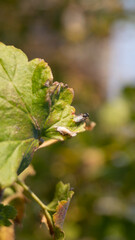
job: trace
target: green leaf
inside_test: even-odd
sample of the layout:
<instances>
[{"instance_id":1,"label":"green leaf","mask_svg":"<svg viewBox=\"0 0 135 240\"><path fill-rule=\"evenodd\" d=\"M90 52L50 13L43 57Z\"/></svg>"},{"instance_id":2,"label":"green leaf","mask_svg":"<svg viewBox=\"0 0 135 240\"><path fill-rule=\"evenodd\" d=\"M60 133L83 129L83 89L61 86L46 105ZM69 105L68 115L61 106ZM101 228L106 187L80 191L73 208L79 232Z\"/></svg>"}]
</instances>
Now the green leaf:
<instances>
[{"instance_id":1,"label":"green leaf","mask_svg":"<svg viewBox=\"0 0 135 240\"><path fill-rule=\"evenodd\" d=\"M67 200L72 198L74 192L70 190L70 184L64 184L64 183L60 181L56 186L56 188L54 197L53 201L47 206L51 209L55 209L55 211L58 205L58 202L63 200Z\"/></svg>"},{"instance_id":2,"label":"green leaf","mask_svg":"<svg viewBox=\"0 0 135 240\"><path fill-rule=\"evenodd\" d=\"M53 201L47 206L54 211L56 212L52 215L52 219L54 224L54 232L55 238L56 240L60 240L64 239L63 225L65 218L69 205L69 204L74 192L70 190L70 184L64 184L61 182L59 182L56 187L56 190L55 195Z\"/></svg>"},{"instance_id":3,"label":"green leaf","mask_svg":"<svg viewBox=\"0 0 135 240\"><path fill-rule=\"evenodd\" d=\"M3 204L0 204L0 226L10 226L12 223L9 221L15 218L17 214L16 209L13 207L9 205L4 206Z\"/></svg>"},{"instance_id":4,"label":"green leaf","mask_svg":"<svg viewBox=\"0 0 135 240\"><path fill-rule=\"evenodd\" d=\"M3 188L11 185L16 180L17 174L21 173L29 164L34 152L38 147L42 140L48 138L53 139L64 140L69 137L75 136L79 132L85 131L85 125L84 121L80 122L74 122L75 110L71 105L74 94L72 90L62 83L53 82L52 74L48 64L41 59L35 59L31 61L28 61L27 57L22 51L11 46L7 46L1 43L0 44L0 117L1 121L0 126L0 187Z\"/></svg>"}]
</instances>

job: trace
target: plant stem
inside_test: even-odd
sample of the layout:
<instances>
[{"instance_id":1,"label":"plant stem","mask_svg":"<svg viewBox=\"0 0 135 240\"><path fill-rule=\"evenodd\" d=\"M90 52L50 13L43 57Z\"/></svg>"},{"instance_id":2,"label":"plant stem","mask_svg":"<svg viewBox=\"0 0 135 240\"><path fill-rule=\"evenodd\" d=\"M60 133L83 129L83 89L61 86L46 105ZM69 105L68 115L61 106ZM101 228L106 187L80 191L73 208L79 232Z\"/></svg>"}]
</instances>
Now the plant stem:
<instances>
[{"instance_id":1,"label":"plant stem","mask_svg":"<svg viewBox=\"0 0 135 240\"><path fill-rule=\"evenodd\" d=\"M16 182L21 186L22 186L24 190L28 193L29 193L29 194L40 206L43 210L44 212L44 214L46 218L47 222L50 232L51 236L52 235L54 234L53 227L53 223L50 215L48 211L53 211L47 207L36 195L37 194L33 193L31 189L22 181L18 178Z\"/></svg>"},{"instance_id":2,"label":"plant stem","mask_svg":"<svg viewBox=\"0 0 135 240\"><path fill-rule=\"evenodd\" d=\"M38 148L38 149L41 148L46 147L59 141L55 139L49 139L51 140L44 141Z\"/></svg>"}]
</instances>

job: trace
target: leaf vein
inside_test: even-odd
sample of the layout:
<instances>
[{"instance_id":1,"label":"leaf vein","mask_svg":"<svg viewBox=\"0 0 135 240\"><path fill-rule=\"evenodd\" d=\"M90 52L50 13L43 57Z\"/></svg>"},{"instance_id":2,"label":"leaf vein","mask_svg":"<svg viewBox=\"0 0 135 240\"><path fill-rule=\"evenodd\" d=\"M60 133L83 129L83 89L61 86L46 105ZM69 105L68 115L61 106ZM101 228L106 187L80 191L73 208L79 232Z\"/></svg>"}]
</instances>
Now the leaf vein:
<instances>
[{"instance_id":1,"label":"leaf vein","mask_svg":"<svg viewBox=\"0 0 135 240\"><path fill-rule=\"evenodd\" d=\"M14 107L24 112L25 113L27 113L24 109L18 106L15 105L17 104L13 102L9 100L8 100L3 96L0 95L0 98L3 99Z\"/></svg>"}]
</instances>

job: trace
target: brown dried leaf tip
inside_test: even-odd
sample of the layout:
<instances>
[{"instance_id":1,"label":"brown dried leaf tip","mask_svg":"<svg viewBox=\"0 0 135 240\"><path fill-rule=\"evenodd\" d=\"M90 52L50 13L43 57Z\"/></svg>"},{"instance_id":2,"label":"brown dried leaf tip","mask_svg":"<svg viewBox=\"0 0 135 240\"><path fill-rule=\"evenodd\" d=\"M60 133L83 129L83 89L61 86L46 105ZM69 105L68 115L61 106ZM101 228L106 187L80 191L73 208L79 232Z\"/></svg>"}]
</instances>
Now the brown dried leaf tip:
<instances>
[{"instance_id":1,"label":"brown dried leaf tip","mask_svg":"<svg viewBox=\"0 0 135 240\"><path fill-rule=\"evenodd\" d=\"M56 207L56 212L53 216L54 225L59 228L62 229L63 227L63 225L67 211L69 206L70 200L69 198L67 201L65 200L60 201L58 204L57 209Z\"/></svg>"}]
</instances>

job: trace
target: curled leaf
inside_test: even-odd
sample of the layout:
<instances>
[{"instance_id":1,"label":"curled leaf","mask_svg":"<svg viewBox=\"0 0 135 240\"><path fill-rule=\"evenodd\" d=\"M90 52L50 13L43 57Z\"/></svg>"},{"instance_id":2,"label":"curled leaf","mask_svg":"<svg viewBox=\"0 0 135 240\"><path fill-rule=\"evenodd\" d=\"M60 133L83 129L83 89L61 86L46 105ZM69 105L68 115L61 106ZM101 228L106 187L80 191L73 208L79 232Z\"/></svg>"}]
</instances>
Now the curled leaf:
<instances>
[{"instance_id":1,"label":"curled leaf","mask_svg":"<svg viewBox=\"0 0 135 240\"><path fill-rule=\"evenodd\" d=\"M53 215L54 229L56 239L64 239L63 225L67 211L69 206L70 200L69 198L66 202L66 200L63 200L57 203L59 204L57 205L55 214Z\"/></svg>"},{"instance_id":2,"label":"curled leaf","mask_svg":"<svg viewBox=\"0 0 135 240\"><path fill-rule=\"evenodd\" d=\"M60 240L64 239L63 225L66 215L70 202L71 199L73 195L73 191L70 190L70 185L68 184L64 184L61 182L59 182L56 187L55 195L53 200L48 206L50 210L54 211L54 214L52 214L52 219L54 226L54 233L55 239Z\"/></svg>"}]
</instances>

